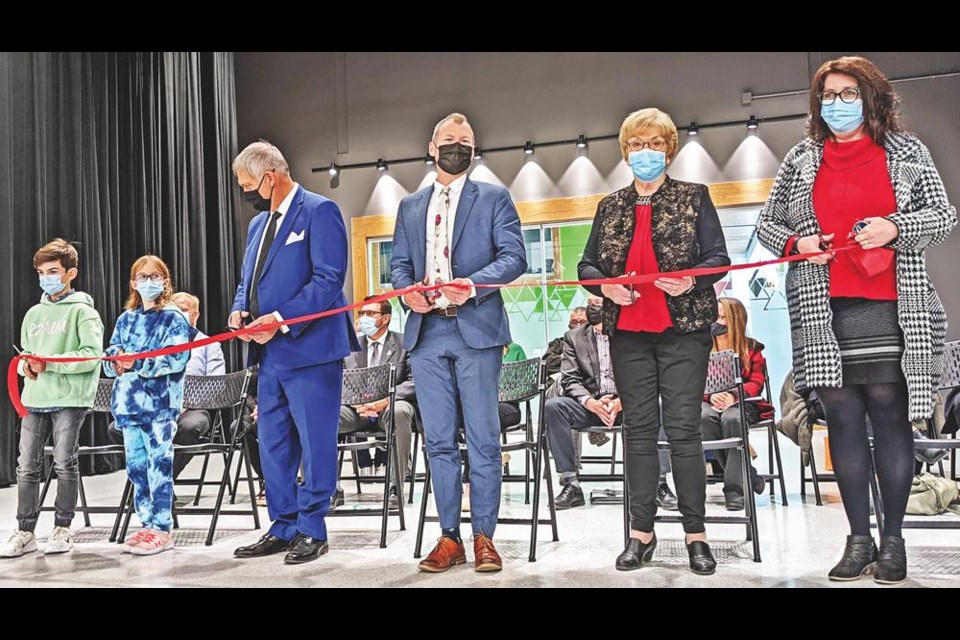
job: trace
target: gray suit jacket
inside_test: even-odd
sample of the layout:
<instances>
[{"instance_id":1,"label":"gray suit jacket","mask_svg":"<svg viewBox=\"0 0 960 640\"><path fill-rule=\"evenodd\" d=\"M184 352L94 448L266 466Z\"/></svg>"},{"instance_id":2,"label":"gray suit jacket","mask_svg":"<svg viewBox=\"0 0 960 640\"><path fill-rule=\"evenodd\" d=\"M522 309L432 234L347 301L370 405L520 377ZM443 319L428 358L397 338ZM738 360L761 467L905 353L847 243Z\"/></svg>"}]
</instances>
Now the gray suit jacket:
<instances>
[{"instance_id":1,"label":"gray suit jacket","mask_svg":"<svg viewBox=\"0 0 960 640\"><path fill-rule=\"evenodd\" d=\"M588 324L566 332L563 338L563 348L560 385L564 396L575 399L582 403L585 397L594 398L598 396L600 384L600 366L597 346L593 327Z\"/></svg>"},{"instance_id":2,"label":"gray suit jacket","mask_svg":"<svg viewBox=\"0 0 960 640\"><path fill-rule=\"evenodd\" d=\"M396 399L414 402L415 398L415 393L412 370L409 360L409 354L403 347L403 333L388 331L384 342L383 351L380 356L380 364L391 363L397 366L396 378L397 384ZM368 368L368 351L369 341L365 336L360 339L360 351L349 354L344 361L346 368Z\"/></svg>"}]
</instances>

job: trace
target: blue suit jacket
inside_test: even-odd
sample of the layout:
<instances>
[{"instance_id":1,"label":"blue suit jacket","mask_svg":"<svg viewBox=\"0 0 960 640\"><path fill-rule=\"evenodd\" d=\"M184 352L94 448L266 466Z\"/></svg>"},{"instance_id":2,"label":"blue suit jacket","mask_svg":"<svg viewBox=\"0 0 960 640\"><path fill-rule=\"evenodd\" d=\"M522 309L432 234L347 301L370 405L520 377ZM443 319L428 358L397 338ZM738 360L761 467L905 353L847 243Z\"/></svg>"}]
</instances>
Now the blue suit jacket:
<instances>
[{"instance_id":1,"label":"blue suit jacket","mask_svg":"<svg viewBox=\"0 0 960 640\"><path fill-rule=\"evenodd\" d=\"M508 191L502 187L486 183L478 183L467 179L459 200L451 242L451 270L453 278L469 278L476 284L508 283L523 275L527 266L519 218ZM391 265L391 278L394 288L398 289L423 281L425 275L427 212L433 189L431 185L408 196L401 201L396 222ZM509 325L500 290L477 288L476 296L459 308L456 321L464 341L472 348L483 349L511 343ZM404 348L412 350L420 337L422 314L412 313L406 322L404 334Z\"/></svg>"},{"instance_id":2,"label":"blue suit jacket","mask_svg":"<svg viewBox=\"0 0 960 640\"><path fill-rule=\"evenodd\" d=\"M250 222L240 281L231 311L248 310L250 289L257 285L261 313L265 315L277 311L287 320L346 305L343 289L347 265L347 241L344 221L336 203L320 195L307 191L298 185L290 207L283 219L266 259L259 283L252 283L260 240L270 216L269 212L261 212ZM307 323L289 325L289 333L278 332L272 340L263 346L250 342L249 364L259 362L265 351L274 362L291 369L340 360L359 347L348 311Z\"/></svg>"}]
</instances>

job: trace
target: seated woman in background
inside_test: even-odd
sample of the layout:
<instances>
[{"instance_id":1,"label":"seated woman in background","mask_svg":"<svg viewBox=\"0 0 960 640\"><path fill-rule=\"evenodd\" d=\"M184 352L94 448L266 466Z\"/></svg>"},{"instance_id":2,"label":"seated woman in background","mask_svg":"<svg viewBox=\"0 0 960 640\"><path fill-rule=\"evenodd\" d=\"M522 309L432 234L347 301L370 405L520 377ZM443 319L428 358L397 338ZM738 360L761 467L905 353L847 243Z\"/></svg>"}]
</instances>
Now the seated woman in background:
<instances>
[{"instance_id":1,"label":"seated woman in background","mask_svg":"<svg viewBox=\"0 0 960 640\"><path fill-rule=\"evenodd\" d=\"M748 398L758 397L762 393L765 382L764 372L765 360L762 354L763 344L746 336L747 311L740 301L730 297L723 297L718 299L719 305L718 320L712 326L713 345L712 352L732 350L739 354L743 369L744 391ZM734 390L703 397L701 416L701 428L704 441L740 437L741 431L739 400ZM727 511L744 510L744 495L741 460L739 450L715 450L717 458L724 470L724 494ZM748 423L753 423L762 417L771 415L774 408L762 399L745 403L744 410ZM757 494L762 494L765 488L765 482L751 465L751 485Z\"/></svg>"}]
</instances>

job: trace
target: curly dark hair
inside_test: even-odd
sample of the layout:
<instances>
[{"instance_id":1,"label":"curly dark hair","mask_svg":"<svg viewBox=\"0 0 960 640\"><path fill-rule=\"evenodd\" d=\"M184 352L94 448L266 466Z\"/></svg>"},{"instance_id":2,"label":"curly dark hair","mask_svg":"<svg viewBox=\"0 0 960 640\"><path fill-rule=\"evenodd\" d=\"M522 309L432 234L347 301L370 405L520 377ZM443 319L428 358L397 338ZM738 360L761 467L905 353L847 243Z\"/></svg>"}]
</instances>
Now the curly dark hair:
<instances>
[{"instance_id":1,"label":"curly dark hair","mask_svg":"<svg viewBox=\"0 0 960 640\"><path fill-rule=\"evenodd\" d=\"M865 132L878 144L882 145L886 134L902 132L903 128L900 120L899 97L894 91L884 73L868 59L857 56L847 56L824 62L814 75L811 83L809 108L810 114L807 124L807 135L819 143L835 137L820 114L819 94L823 91L826 78L830 73L839 73L855 77L860 89L860 96L863 103L864 125Z\"/></svg>"}]
</instances>

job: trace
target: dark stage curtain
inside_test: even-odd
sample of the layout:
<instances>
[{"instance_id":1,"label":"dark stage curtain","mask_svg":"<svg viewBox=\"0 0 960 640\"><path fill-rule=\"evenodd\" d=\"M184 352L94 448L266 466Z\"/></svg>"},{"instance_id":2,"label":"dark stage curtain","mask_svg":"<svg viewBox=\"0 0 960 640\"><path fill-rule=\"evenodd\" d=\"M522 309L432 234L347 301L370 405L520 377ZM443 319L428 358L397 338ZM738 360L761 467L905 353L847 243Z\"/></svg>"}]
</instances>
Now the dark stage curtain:
<instances>
[{"instance_id":1,"label":"dark stage curtain","mask_svg":"<svg viewBox=\"0 0 960 640\"><path fill-rule=\"evenodd\" d=\"M224 326L239 268L241 233L237 219L239 196L229 167L237 149L233 54L208 53L0 53L0 186L0 228L8 240L0 261L1 353L12 354L11 344L19 344L20 320L27 309L41 298L31 260L35 249L56 236L80 242L80 274L75 286L91 294L103 319L108 340L128 293L129 268L135 258L149 252L160 256L171 266L175 287L196 294L201 300L200 329L216 334ZM19 423L5 395L0 407L0 486L15 482L16 432ZM93 428L84 427L81 444L101 444L107 441L105 420L99 419ZM104 472L119 468L116 460L86 458L81 461L83 473ZM233 347L226 349L229 367L236 363Z\"/></svg>"}]
</instances>

